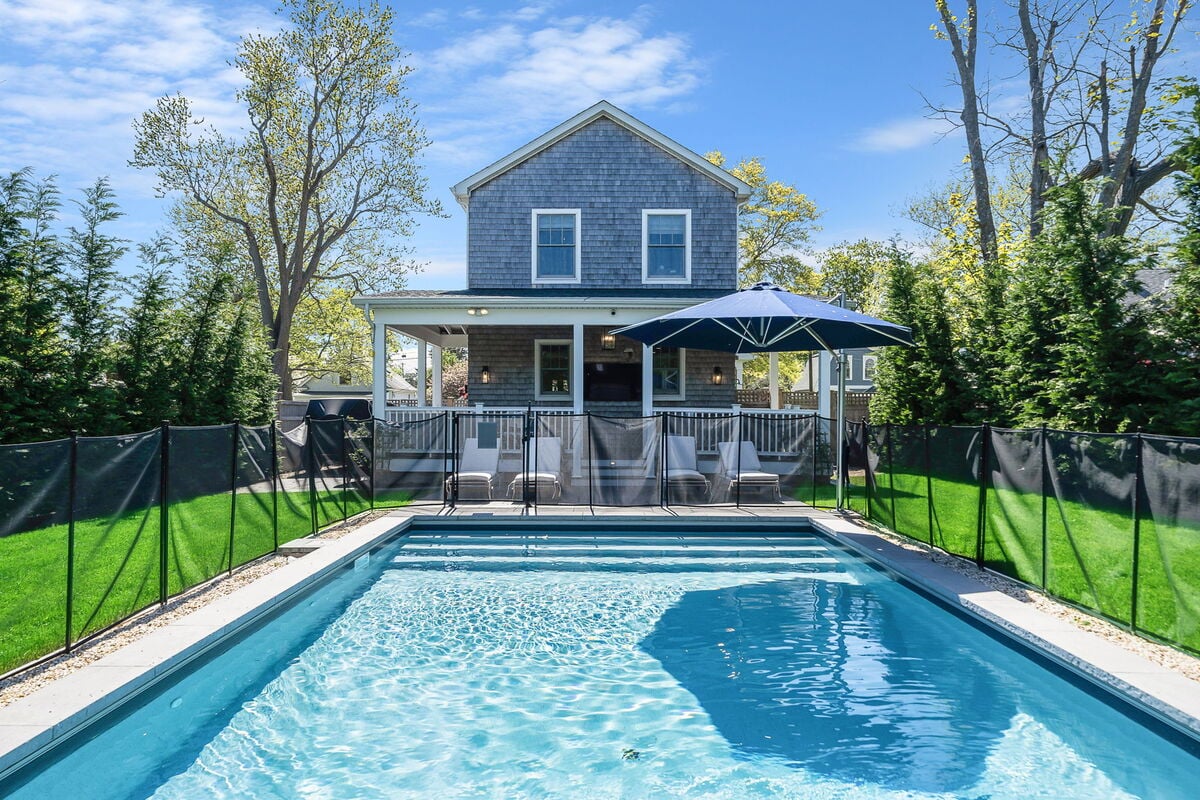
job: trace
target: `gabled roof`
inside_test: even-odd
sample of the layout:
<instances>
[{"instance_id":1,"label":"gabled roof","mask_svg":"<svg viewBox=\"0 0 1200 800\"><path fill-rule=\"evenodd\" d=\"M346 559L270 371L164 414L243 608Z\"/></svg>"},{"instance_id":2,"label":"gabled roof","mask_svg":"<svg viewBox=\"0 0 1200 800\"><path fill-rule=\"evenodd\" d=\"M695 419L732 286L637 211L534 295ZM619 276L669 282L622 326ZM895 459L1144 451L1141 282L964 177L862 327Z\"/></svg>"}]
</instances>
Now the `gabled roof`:
<instances>
[{"instance_id":1,"label":"gabled roof","mask_svg":"<svg viewBox=\"0 0 1200 800\"><path fill-rule=\"evenodd\" d=\"M522 147L451 187L458 202L466 209L471 191L530 158L600 118L607 118L732 190L740 203L748 199L753 188L723 169L714 165L699 155L641 122L607 101L601 101L564 122Z\"/></svg>"}]
</instances>

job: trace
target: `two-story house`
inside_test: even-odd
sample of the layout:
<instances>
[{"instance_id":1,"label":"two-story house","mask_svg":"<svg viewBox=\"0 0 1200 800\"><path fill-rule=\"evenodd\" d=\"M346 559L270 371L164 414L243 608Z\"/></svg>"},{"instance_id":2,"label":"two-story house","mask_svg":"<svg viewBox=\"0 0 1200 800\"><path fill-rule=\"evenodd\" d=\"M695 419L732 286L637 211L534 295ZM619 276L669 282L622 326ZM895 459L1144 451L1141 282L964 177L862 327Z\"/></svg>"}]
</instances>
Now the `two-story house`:
<instances>
[{"instance_id":1,"label":"two-story house","mask_svg":"<svg viewBox=\"0 0 1200 800\"><path fill-rule=\"evenodd\" d=\"M354 303L366 311L374 329L376 415L383 418L387 328L418 339L418 387L432 374L434 387L440 386L440 347L466 347L469 361L468 387L471 404L494 410L534 408L635 416L673 408L730 408L734 402L734 356L708 351L645 347L608 331L732 292L737 288L737 209L749 196L752 187L607 102L598 103L454 186L452 192L467 214L467 289L451 291L406 291L355 298ZM417 405L428 404L422 392Z\"/></svg>"}]
</instances>

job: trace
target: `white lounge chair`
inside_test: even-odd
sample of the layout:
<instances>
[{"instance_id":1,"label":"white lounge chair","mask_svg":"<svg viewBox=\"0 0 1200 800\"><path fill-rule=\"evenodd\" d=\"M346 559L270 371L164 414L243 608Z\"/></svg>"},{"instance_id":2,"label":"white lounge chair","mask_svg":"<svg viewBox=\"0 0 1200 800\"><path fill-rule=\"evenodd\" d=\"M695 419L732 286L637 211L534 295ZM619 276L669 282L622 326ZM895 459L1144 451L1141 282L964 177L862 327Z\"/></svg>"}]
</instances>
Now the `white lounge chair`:
<instances>
[{"instance_id":1,"label":"white lounge chair","mask_svg":"<svg viewBox=\"0 0 1200 800\"><path fill-rule=\"evenodd\" d=\"M698 469L698 461L696 449L696 440L694 436L684 436L668 435L667 440L667 452L664 464L668 502L690 502L694 497L707 498L710 490L710 482Z\"/></svg>"},{"instance_id":2,"label":"white lounge chair","mask_svg":"<svg viewBox=\"0 0 1200 800\"><path fill-rule=\"evenodd\" d=\"M556 500L561 497L562 487L560 478L562 462L562 446L561 439L556 437L534 437L527 442L527 462L531 471L518 473L509 484L507 493L510 498L523 499L526 491L536 500Z\"/></svg>"},{"instance_id":3,"label":"white lounge chair","mask_svg":"<svg viewBox=\"0 0 1200 800\"><path fill-rule=\"evenodd\" d=\"M762 471L762 465L753 442L742 440L740 444L740 452L735 442L719 442L718 447L720 458L719 473L728 484L729 492L735 496L748 490L760 491L765 490L772 492L777 502L782 502L779 480L779 475Z\"/></svg>"},{"instance_id":4,"label":"white lounge chair","mask_svg":"<svg viewBox=\"0 0 1200 800\"><path fill-rule=\"evenodd\" d=\"M455 472L446 479L446 491L450 497L477 499L491 499L495 480L498 472L499 447L481 448L477 438L464 439L464 447Z\"/></svg>"}]
</instances>

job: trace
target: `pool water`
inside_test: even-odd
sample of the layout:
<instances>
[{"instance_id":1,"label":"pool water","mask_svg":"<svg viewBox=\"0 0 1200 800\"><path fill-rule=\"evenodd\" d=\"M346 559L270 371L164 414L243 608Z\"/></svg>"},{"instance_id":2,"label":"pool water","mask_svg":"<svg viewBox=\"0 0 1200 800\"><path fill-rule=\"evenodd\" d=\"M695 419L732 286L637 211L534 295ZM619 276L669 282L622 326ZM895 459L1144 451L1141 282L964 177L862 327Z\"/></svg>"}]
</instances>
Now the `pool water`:
<instances>
[{"instance_id":1,"label":"pool water","mask_svg":"<svg viewBox=\"0 0 1200 800\"><path fill-rule=\"evenodd\" d=\"M1179 738L1161 736L1112 703L813 535L730 531L682 537L661 533L474 534L442 527L384 548L168 686L160 686L118 717L0 786L4 797L305 798L970 798L1192 798L1200 769L1195 747Z\"/></svg>"}]
</instances>

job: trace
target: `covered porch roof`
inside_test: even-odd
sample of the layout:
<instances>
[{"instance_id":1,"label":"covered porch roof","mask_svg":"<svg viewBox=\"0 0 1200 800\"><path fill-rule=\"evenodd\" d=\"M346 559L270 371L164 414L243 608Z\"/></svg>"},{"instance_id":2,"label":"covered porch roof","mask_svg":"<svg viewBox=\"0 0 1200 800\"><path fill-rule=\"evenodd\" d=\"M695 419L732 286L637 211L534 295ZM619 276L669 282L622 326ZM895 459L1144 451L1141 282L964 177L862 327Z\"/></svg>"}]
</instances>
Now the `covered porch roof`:
<instances>
[{"instance_id":1,"label":"covered porch roof","mask_svg":"<svg viewBox=\"0 0 1200 800\"><path fill-rule=\"evenodd\" d=\"M617 327L638 322L727 294L730 289L661 289L623 290L574 288L549 290L539 289L472 289L439 291L411 290L353 297L352 303L363 310L371 322L440 347L466 347L466 326L546 324L551 325L585 325Z\"/></svg>"}]
</instances>

